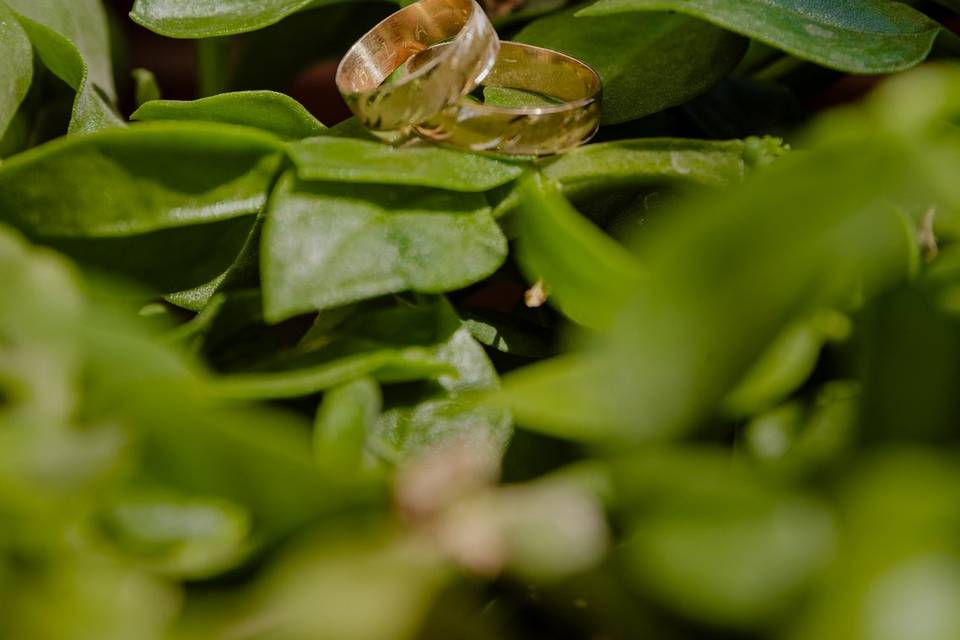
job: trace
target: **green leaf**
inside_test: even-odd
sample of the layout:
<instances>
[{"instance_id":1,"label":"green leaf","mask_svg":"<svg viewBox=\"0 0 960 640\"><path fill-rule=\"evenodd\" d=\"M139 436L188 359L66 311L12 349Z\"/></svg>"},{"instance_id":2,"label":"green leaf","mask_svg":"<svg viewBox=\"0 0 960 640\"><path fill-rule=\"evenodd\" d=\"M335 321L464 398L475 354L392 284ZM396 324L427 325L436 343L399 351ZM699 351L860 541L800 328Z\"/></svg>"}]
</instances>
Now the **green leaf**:
<instances>
[{"instance_id":1,"label":"green leaf","mask_svg":"<svg viewBox=\"0 0 960 640\"><path fill-rule=\"evenodd\" d=\"M736 416L751 415L770 408L802 385L814 370L822 347L827 340L845 338L849 332L849 320L840 313L826 311L793 323L786 328L730 394L725 398L723 410L727 415Z\"/></svg>"},{"instance_id":2,"label":"green leaf","mask_svg":"<svg viewBox=\"0 0 960 640\"><path fill-rule=\"evenodd\" d=\"M342 137L320 137L314 139L288 145L287 150L296 167L298 177L304 180L314 180L421 186L468 192L485 191L509 182L519 176L525 170L522 164L481 155L453 150L425 144L419 146L398 148L379 142Z\"/></svg>"},{"instance_id":3,"label":"green leaf","mask_svg":"<svg viewBox=\"0 0 960 640\"><path fill-rule=\"evenodd\" d=\"M135 85L134 95L135 103L138 108L147 102L156 101L161 99L161 90L155 76L150 70L143 68L136 68L131 71L131 76Z\"/></svg>"},{"instance_id":4,"label":"green leaf","mask_svg":"<svg viewBox=\"0 0 960 640\"><path fill-rule=\"evenodd\" d=\"M70 133L87 133L106 128L123 126L123 122L110 104L116 99L112 70L106 15L100 0L10 0L5 3L14 11L44 64L77 92L69 127Z\"/></svg>"},{"instance_id":5,"label":"green leaf","mask_svg":"<svg viewBox=\"0 0 960 640\"><path fill-rule=\"evenodd\" d=\"M3 0L9 7L22 18L45 27L75 47L83 66L87 69L90 82L103 91L110 102L116 99L114 84L106 13L101 0ZM41 57L55 73L76 89L77 87L67 76L75 77L75 73L60 73L57 66L48 64L44 49L35 42Z\"/></svg>"},{"instance_id":6,"label":"green leaf","mask_svg":"<svg viewBox=\"0 0 960 640\"><path fill-rule=\"evenodd\" d=\"M601 17L637 11L679 11L755 39L787 52L799 58L850 73L888 73L915 66L925 59L942 28L939 24L906 5L888 0L848 0L841 2L811 4L802 0L749 0L731 3L720 3L707 0L602 0L577 14L586 17Z\"/></svg>"},{"instance_id":7,"label":"green leaf","mask_svg":"<svg viewBox=\"0 0 960 640\"><path fill-rule=\"evenodd\" d=\"M165 491L139 489L127 492L110 505L101 516L102 525L112 542L131 558L154 570L171 577L196 579L218 574L243 560L250 544L248 537L251 526L249 514L242 508L226 500L184 496Z\"/></svg>"},{"instance_id":8,"label":"green leaf","mask_svg":"<svg viewBox=\"0 0 960 640\"><path fill-rule=\"evenodd\" d=\"M87 64L80 51L74 43L53 29L40 22L36 22L20 15L19 20L44 65L76 91L76 95L70 120L69 133L88 133L108 128L122 127L124 123L100 92L99 88L92 85Z\"/></svg>"},{"instance_id":9,"label":"green leaf","mask_svg":"<svg viewBox=\"0 0 960 640\"><path fill-rule=\"evenodd\" d=\"M543 175L562 184L564 195L574 200L588 198L602 192L668 184L688 184L698 186L720 186L741 181L751 168L764 165L785 152L782 142L774 138L754 138L746 140L714 141L669 138L644 138L586 145L578 148L547 163L542 169Z\"/></svg>"},{"instance_id":10,"label":"green leaf","mask_svg":"<svg viewBox=\"0 0 960 640\"><path fill-rule=\"evenodd\" d=\"M119 237L254 214L263 206L278 165L280 146L276 138L244 128L223 125L182 123L143 124L123 130L108 130L86 136L63 139L19 155L0 167L0 219L36 236L84 237Z\"/></svg>"},{"instance_id":11,"label":"green leaf","mask_svg":"<svg viewBox=\"0 0 960 640\"><path fill-rule=\"evenodd\" d=\"M750 421L744 430L740 448L774 477L790 477L807 475L840 466L848 460L855 438L859 419L860 383L847 380L838 380L829 383L818 389L811 401L793 401L761 414Z\"/></svg>"},{"instance_id":12,"label":"green leaf","mask_svg":"<svg viewBox=\"0 0 960 640\"><path fill-rule=\"evenodd\" d=\"M330 390L325 394L317 414L314 429L314 443L316 455L321 464L333 462L355 468L361 461L367 436L375 427L382 405L382 399L380 389L376 381L369 377L362 377Z\"/></svg>"},{"instance_id":13,"label":"green leaf","mask_svg":"<svg viewBox=\"0 0 960 640\"><path fill-rule=\"evenodd\" d=\"M746 50L746 40L724 30L686 16L666 13L635 13L605 17L578 18L573 15L581 9L582 5L534 21L517 35L516 40L567 53L591 65L602 77L604 85L603 124L615 124L639 118L682 103L706 90L735 67Z\"/></svg>"},{"instance_id":14,"label":"green leaf","mask_svg":"<svg viewBox=\"0 0 960 640\"><path fill-rule=\"evenodd\" d=\"M177 38L202 38L228 35L256 30L278 22L287 16L312 6L326 4L328 0L235 0L228 2L220 0L136 0L130 15L135 22L162 35Z\"/></svg>"},{"instance_id":15,"label":"green leaf","mask_svg":"<svg viewBox=\"0 0 960 640\"><path fill-rule=\"evenodd\" d=\"M266 317L272 323L301 313L406 290L428 293L442 292L464 287L491 274L502 264L507 252L506 241L482 195L462 194L418 188L301 182L288 174L281 180L270 201L262 247L262 275Z\"/></svg>"},{"instance_id":16,"label":"green leaf","mask_svg":"<svg viewBox=\"0 0 960 640\"><path fill-rule=\"evenodd\" d=\"M403 536L390 530L381 531L355 524L350 530L342 529L299 545L282 556L257 583L250 597L239 599L217 610L227 620L197 636L209 638L228 636L232 629L255 629L265 637L288 638L327 638L341 640L403 640L414 637L442 590L454 577L453 570L438 550L411 537Z\"/></svg>"},{"instance_id":17,"label":"green leaf","mask_svg":"<svg viewBox=\"0 0 960 640\"><path fill-rule=\"evenodd\" d=\"M141 105L131 116L131 120L169 120L219 122L255 127L289 140L298 140L324 133L325 127L318 121L297 101L283 94L270 91L246 91L222 94L193 101L154 100Z\"/></svg>"},{"instance_id":18,"label":"green leaf","mask_svg":"<svg viewBox=\"0 0 960 640\"><path fill-rule=\"evenodd\" d=\"M593 352L569 355L515 372L505 379L504 389L519 423L559 435L592 440L660 438L689 430L712 411L792 318L812 310L811 305L849 304L856 295L869 296L910 274L915 260L914 237L904 217L878 194L878 184L890 198L912 194L917 162L899 146L886 141L785 157L742 185L729 187L723 197L703 197L673 211L645 235L640 257L647 275L618 322L614 340L600 342Z\"/></svg>"},{"instance_id":19,"label":"green leaf","mask_svg":"<svg viewBox=\"0 0 960 640\"><path fill-rule=\"evenodd\" d=\"M643 591L678 613L710 624L739 629L758 629L792 606L828 560L835 536L831 514L823 505L803 495L776 492L742 466L734 466L724 451L657 451L657 456L641 455L623 461L616 474L618 486L629 502L626 510L634 524L621 551L627 572Z\"/></svg>"},{"instance_id":20,"label":"green leaf","mask_svg":"<svg viewBox=\"0 0 960 640\"><path fill-rule=\"evenodd\" d=\"M323 361L317 364L292 366L285 370L233 374L223 377L214 383L215 393L221 397L247 399L284 398L306 396L339 386L365 376L384 376L391 381L435 377L451 371L447 363L437 360L433 354L420 347L406 349L381 349L363 352Z\"/></svg>"},{"instance_id":21,"label":"green leaf","mask_svg":"<svg viewBox=\"0 0 960 640\"><path fill-rule=\"evenodd\" d=\"M305 396L327 390L366 376L371 376L384 383L407 382L455 374L455 365L439 355L441 350L452 338L459 323L451 323L441 312L440 302L429 304L380 308L374 302L371 310L348 309L331 310L332 326L325 326L325 313L319 316L315 325L303 338L300 345L248 370L222 377L214 382L217 392L222 395L246 398L276 398Z\"/></svg>"},{"instance_id":22,"label":"green leaf","mask_svg":"<svg viewBox=\"0 0 960 640\"><path fill-rule=\"evenodd\" d=\"M829 570L810 599L801 619L796 622L790 636L799 640L841 640L866 636L885 640L906 636L924 640L944 640L960 634L960 618L954 605L960 594L960 558L954 542L960 534L960 484L954 451L890 448L881 454L865 455L839 489L843 534Z\"/></svg>"},{"instance_id":23,"label":"green leaf","mask_svg":"<svg viewBox=\"0 0 960 640\"><path fill-rule=\"evenodd\" d=\"M550 301L555 302L562 312L575 321L592 328L608 328L621 307L625 292L634 291L642 279L642 270L638 260L619 244L580 215L560 193L558 187L541 176L531 175L521 180L518 186L517 231L517 259L529 282L543 279Z\"/></svg>"},{"instance_id":24,"label":"green leaf","mask_svg":"<svg viewBox=\"0 0 960 640\"><path fill-rule=\"evenodd\" d=\"M33 78L33 54L31 44L28 37L14 15L7 6L0 2L0 41L3 51L3 58L0 62L0 86L6 87L0 95L0 139L5 134L21 103L26 96Z\"/></svg>"},{"instance_id":25,"label":"green leaf","mask_svg":"<svg viewBox=\"0 0 960 640\"><path fill-rule=\"evenodd\" d=\"M472 394L499 389L499 379L483 348L475 341L447 304L443 302L440 306L440 323L453 330L448 340L437 349L436 358L449 364L453 371L438 378L436 384L424 391L425 398L410 405L394 407L384 411L371 438L371 447L379 454L393 461L420 455L430 448L452 443L467 444L476 455L488 456L492 460L500 460L512 433L512 418L507 410L477 403Z\"/></svg>"}]
</instances>

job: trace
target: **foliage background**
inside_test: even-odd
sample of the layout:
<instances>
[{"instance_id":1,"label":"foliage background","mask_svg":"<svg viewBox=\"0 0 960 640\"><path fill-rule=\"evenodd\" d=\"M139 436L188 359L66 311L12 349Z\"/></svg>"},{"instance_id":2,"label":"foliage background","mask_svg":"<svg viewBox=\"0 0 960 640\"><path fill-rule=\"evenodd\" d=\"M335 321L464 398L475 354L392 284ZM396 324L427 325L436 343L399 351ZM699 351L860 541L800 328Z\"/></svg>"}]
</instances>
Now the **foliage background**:
<instances>
[{"instance_id":1,"label":"foliage background","mask_svg":"<svg viewBox=\"0 0 960 640\"><path fill-rule=\"evenodd\" d=\"M954 640L960 628L960 484L956 429L960 364L960 180L960 71L955 67L957 1L902 3L889 0L606 0L569 7L556 0L488 6L502 36L561 49L594 64L605 80L605 122L594 142L556 159L509 159L423 145L392 149L372 140L349 119L330 82L337 57L395 4L296 0L142 0L105 6L98 0L0 0L0 603L0 638L43 640L93 639L725 638ZM536 96L500 91L485 100L536 100Z\"/></svg>"}]
</instances>

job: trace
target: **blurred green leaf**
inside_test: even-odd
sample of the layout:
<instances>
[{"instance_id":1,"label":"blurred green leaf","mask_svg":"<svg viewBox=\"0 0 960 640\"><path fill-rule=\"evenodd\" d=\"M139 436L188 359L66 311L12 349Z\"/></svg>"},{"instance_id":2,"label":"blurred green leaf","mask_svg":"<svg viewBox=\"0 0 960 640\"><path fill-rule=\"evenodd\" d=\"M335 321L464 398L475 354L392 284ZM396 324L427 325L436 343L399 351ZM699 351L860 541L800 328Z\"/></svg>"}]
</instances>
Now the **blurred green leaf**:
<instances>
[{"instance_id":1,"label":"blurred green leaf","mask_svg":"<svg viewBox=\"0 0 960 640\"><path fill-rule=\"evenodd\" d=\"M5 55L0 63L0 84L6 88L0 96L0 139L5 134L21 103L26 96L33 78L33 55L30 40L12 12L5 4L0 3L0 41L3 45Z\"/></svg>"},{"instance_id":2,"label":"blurred green leaf","mask_svg":"<svg viewBox=\"0 0 960 640\"><path fill-rule=\"evenodd\" d=\"M101 516L102 524L111 540L126 554L147 567L169 576L184 578L200 578L220 573L241 561L247 550L250 527L249 514L236 505L224 500L182 496L163 491L140 490L126 493L109 506Z\"/></svg>"},{"instance_id":3,"label":"blurred green leaf","mask_svg":"<svg viewBox=\"0 0 960 640\"><path fill-rule=\"evenodd\" d=\"M914 66L925 59L941 29L940 25L923 14L901 3L888 0L848 0L844 2L813 6L802 0L750 0L734 3L715 3L704 0L602 0L577 14L586 17L598 17L637 11L679 11L761 41L803 59L851 73L889 73Z\"/></svg>"},{"instance_id":4,"label":"blurred green leaf","mask_svg":"<svg viewBox=\"0 0 960 640\"><path fill-rule=\"evenodd\" d=\"M522 425L589 440L616 437L642 439L680 433L710 412L788 321L817 304L848 304L857 295L866 296L906 277L915 262L914 238L903 216L887 204L877 185L890 195L915 184L907 174L909 162L896 146L870 145L870 154L856 147L785 157L740 187L729 187L723 197L700 197L644 233L640 256L648 275L617 324L616 339L587 354L570 355L513 373L505 382L505 397ZM722 274L724 287L715 285Z\"/></svg>"},{"instance_id":5,"label":"blurred green leaf","mask_svg":"<svg viewBox=\"0 0 960 640\"><path fill-rule=\"evenodd\" d=\"M246 91L222 94L192 101L154 100L143 104L131 115L131 119L147 121L166 120L217 122L255 127L289 140L297 140L321 134L326 129L305 108L293 99L283 94L270 91Z\"/></svg>"},{"instance_id":6,"label":"blurred green leaf","mask_svg":"<svg viewBox=\"0 0 960 640\"><path fill-rule=\"evenodd\" d=\"M960 593L960 561L956 545L960 515L960 481L953 452L945 455L930 451L906 449L875 454L859 465L841 497L843 534L832 566L820 585L805 617L792 629L789 637L799 639L835 640L860 637L887 640L908 635L919 640L946 640L960 633L960 622L954 602Z\"/></svg>"},{"instance_id":7,"label":"blurred green leaf","mask_svg":"<svg viewBox=\"0 0 960 640\"><path fill-rule=\"evenodd\" d=\"M758 415L747 424L743 434L742 447L746 454L761 464L764 469L778 476L809 475L842 463L850 454L856 439L859 420L860 385L857 381L832 381L819 388L810 403L799 400L782 405Z\"/></svg>"},{"instance_id":8,"label":"blurred green leaf","mask_svg":"<svg viewBox=\"0 0 960 640\"><path fill-rule=\"evenodd\" d=\"M450 580L450 571L436 552L420 540L400 536L364 534L360 532L338 537L331 536L303 544L283 558L260 582L246 606L226 609L231 618L219 635L226 631L239 630L257 636L302 640L326 638L342 640L405 640L414 636L438 590ZM211 637L209 630L198 637Z\"/></svg>"},{"instance_id":9,"label":"blurred green leaf","mask_svg":"<svg viewBox=\"0 0 960 640\"><path fill-rule=\"evenodd\" d=\"M676 450L644 454L619 461L614 469L618 490L633 524L621 553L628 571L641 589L677 612L711 624L740 629L761 628L794 604L828 560L834 547L834 525L829 509L809 497L769 488L746 468L735 466L725 452L705 450Z\"/></svg>"},{"instance_id":10,"label":"blurred green leaf","mask_svg":"<svg viewBox=\"0 0 960 640\"><path fill-rule=\"evenodd\" d=\"M359 465L362 461L362 456L367 437L374 429L382 407L382 399L380 389L376 381L369 377L362 377L330 390L325 394L317 413L314 429L314 443L316 455L321 464L334 460L339 464L350 466Z\"/></svg>"},{"instance_id":11,"label":"blurred green leaf","mask_svg":"<svg viewBox=\"0 0 960 640\"><path fill-rule=\"evenodd\" d=\"M518 41L558 50L582 60L597 70L604 82L604 101L603 124L615 124L642 117L681 103L701 93L734 68L746 49L746 41L738 36L686 16L663 13L634 13L609 17L579 18L574 17L583 4L533 21L516 36Z\"/></svg>"},{"instance_id":12,"label":"blurred green leaf","mask_svg":"<svg viewBox=\"0 0 960 640\"><path fill-rule=\"evenodd\" d=\"M150 70L143 68L136 68L131 71L131 76L134 82L134 99L135 103L138 108L147 102L156 101L161 99L161 90L154 74Z\"/></svg>"},{"instance_id":13,"label":"blurred green leaf","mask_svg":"<svg viewBox=\"0 0 960 640\"><path fill-rule=\"evenodd\" d=\"M808 318L795 322L785 328L775 341L740 382L727 396L723 402L723 411L732 416L750 415L769 408L783 399L802 385L814 370L822 347L826 341L846 338L850 331L849 320L841 314L829 311L821 311Z\"/></svg>"},{"instance_id":14,"label":"blurred green leaf","mask_svg":"<svg viewBox=\"0 0 960 640\"><path fill-rule=\"evenodd\" d=\"M408 290L433 293L462 288L491 274L501 265L507 253L506 240L491 216L483 196L414 188L302 182L287 173L272 195L263 238L262 272L266 318L272 323L303 312L335 306L384 294Z\"/></svg>"}]
</instances>

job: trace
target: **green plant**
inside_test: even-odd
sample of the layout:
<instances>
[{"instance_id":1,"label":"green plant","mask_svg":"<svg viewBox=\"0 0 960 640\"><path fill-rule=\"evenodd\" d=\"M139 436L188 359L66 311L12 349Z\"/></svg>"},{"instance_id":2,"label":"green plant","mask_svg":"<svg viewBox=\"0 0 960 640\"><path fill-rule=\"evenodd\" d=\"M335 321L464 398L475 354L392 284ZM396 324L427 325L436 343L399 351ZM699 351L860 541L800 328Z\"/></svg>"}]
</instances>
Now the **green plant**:
<instances>
[{"instance_id":1,"label":"green plant","mask_svg":"<svg viewBox=\"0 0 960 640\"><path fill-rule=\"evenodd\" d=\"M312 60L338 55L390 6L310 1L136 0L131 18L163 36L197 39L200 100L166 101L149 70L133 71L136 107L122 113L126 68L99 0L0 0L0 284L0 639L84 639L727 638L951 640L960 636L960 473L956 464L960 343L960 71L954 65L957 2L766 0L607 0L575 6L535 1L499 19L502 36L564 50L592 64L605 79L605 116L598 140L562 156L538 160L477 155L424 144L394 148L368 137L351 119L328 128L278 88ZM848 101L844 89L867 82L870 94ZM882 83L849 74L896 74ZM533 98L489 92L488 100Z\"/></svg>"}]
</instances>

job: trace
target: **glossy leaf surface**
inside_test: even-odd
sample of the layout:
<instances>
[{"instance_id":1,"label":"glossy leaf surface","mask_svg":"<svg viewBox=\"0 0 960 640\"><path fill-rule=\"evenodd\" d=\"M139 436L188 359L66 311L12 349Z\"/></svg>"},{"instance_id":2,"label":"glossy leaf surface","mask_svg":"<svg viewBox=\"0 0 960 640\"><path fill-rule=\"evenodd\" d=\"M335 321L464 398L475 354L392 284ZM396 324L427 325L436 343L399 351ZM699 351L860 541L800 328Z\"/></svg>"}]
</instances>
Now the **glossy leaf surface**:
<instances>
[{"instance_id":1,"label":"glossy leaf surface","mask_svg":"<svg viewBox=\"0 0 960 640\"><path fill-rule=\"evenodd\" d=\"M746 49L746 42L743 38L703 22L682 15L658 12L584 18L574 16L583 6L577 6L535 21L522 30L516 40L557 50L573 56L591 65L603 78L603 124L615 124L642 117L681 103L703 92L733 69Z\"/></svg>"},{"instance_id":2,"label":"glossy leaf surface","mask_svg":"<svg viewBox=\"0 0 960 640\"><path fill-rule=\"evenodd\" d=\"M506 256L506 241L482 196L416 188L302 182L287 174L272 196L263 238L262 263L266 316L275 321L300 313L405 290L432 293L462 288L488 275L498 268ZM454 264L447 261L452 255L458 256Z\"/></svg>"},{"instance_id":3,"label":"glossy leaf surface","mask_svg":"<svg viewBox=\"0 0 960 640\"><path fill-rule=\"evenodd\" d=\"M887 73L912 67L925 59L941 29L939 24L905 4L888 0L847 0L843 2L811 2L803 0L750 0L728 3L705 0L602 0L578 14L584 16L606 16L634 11L677 11L702 19L781 49L793 55L831 68L854 73Z\"/></svg>"}]
</instances>

